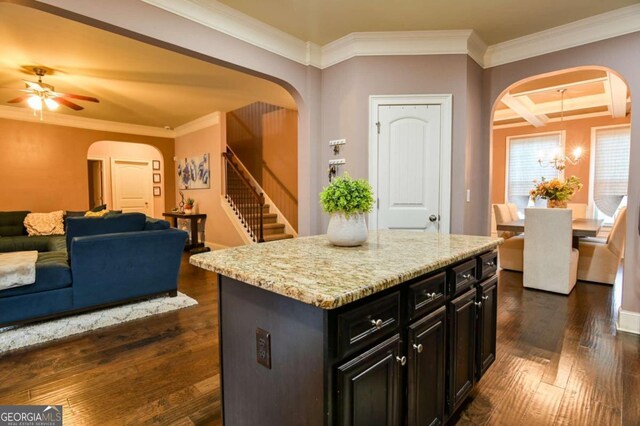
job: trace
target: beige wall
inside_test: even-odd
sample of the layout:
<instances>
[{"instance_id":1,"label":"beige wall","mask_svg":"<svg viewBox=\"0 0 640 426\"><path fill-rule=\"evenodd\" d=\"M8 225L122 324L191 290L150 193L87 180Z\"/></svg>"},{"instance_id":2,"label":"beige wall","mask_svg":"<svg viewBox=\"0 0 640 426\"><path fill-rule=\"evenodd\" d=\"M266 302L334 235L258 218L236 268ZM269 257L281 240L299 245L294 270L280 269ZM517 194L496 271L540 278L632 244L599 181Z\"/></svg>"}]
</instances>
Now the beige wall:
<instances>
[{"instance_id":1,"label":"beige wall","mask_svg":"<svg viewBox=\"0 0 640 426\"><path fill-rule=\"evenodd\" d=\"M588 66L600 66L607 67L618 73L630 87L632 106L630 163L627 234L622 291L622 309L632 312L640 312L640 238L638 234L638 218L640 211L640 170L636 165L640 164L640 120L634 117L634 106L640 98L640 55L635 54L640 43L640 32L626 35L495 67L484 71L484 88L487 106L492 108L498 98L513 84L523 79L537 75L575 67ZM491 149L491 138L488 130L491 120L491 108L485 111L485 122L487 127L486 138L483 142L486 149ZM489 179L490 166L488 162L485 166L485 179ZM487 221L485 230L489 231L489 222ZM490 207L488 202L486 208L487 212Z\"/></svg>"},{"instance_id":2,"label":"beige wall","mask_svg":"<svg viewBox=\"0 0 640 426\"><path fill-rule=\"evenodd\" d=\"M321 184L327 186L328 178L325 172L328 166L328 161L333 155L328 144L329 140L347 138L347 144L342 148L340 157L346 158L347 164L341 171L347 170L354 178L368 178L369 144L369 96L374 95L430 94L453 94L452 160L451 232L475 234L484 231L478 218L465 220L465 213L477 215L482 207L481 196L477 196L472 188L472 199L478 202L473 213L466 205L466 189L475 183L467 181L480 171L475 168L482 164L468 157L474 153L471 146L479 137L479 133L470 133L468 129L480 126L481 70L477 65L469 64L467 55L432 55L427 56L385 56L355 57L323 70L322 123L322 140L320 146ZM328 216L323 214L321 228L325 231L328 221Z\"/></svg>"},{"instance_id":3,"label":"beige wall","mask_svg":"<svg viewBox=\"0 0 640 426\"><path fill-rule=\"evenodd\" d=\"M217 123L206 128L175 138L175 155L179 160L186 157L199 156L208 152L210 159L210 189L196 189L188 190L182 189L185 198L192 198L197 202L199 213L207 214L205 234L206 241L215 245L230 246L238 246L244 244L242 239L233 226L231 221L222 207L222 168L221 156L226 148L225 137L224 114L217 113ZM175 200L180 200L180 186L178 182L175 191ZM173 175L177 177L177 162L172 165Z\"/></svg>"},{"instance_id":4,"label":"beige wall","mask_svg":"<svg viewBox=\"0 0 640 426\"><path fill-rule=\"evenodd\" d=\"M532 125L493 130L493 146L492 159L493 163L492 174L492 203L505 203L506 154L507 138L510 137L565 130L566 134L566 152L569 156L576 147L582 147L584 153L580 162L576 165L567 164L565 172L566 177L574 175L578 177L584 185L582 190L574 195L572 202L577 203L588 203L590 163L591 129L595 127L630 123L630 117L615 119L608 117L597 117L577 120L568 120L563 123L551 123L537 129ZM540 168L543 174L544 169Z\"/></svg>"},{"instance_id":5,"label":"beige wall","mask_svg":"<svg viewBox=\"0 0 640 426\"><path fill-rule=\"evenodd\" d=\"M109 209L113 209L111 171L111 159L148 161L150 164L154 160L160 161L160 169L152 172L161 174L161 182L158 184L154 182L152 186L157 186L161 188L161 196L153 196L153 217L162 218L162 214L165 210L165 183L164 162L161 152L156 148L150 145L126 142L104 141L98 141L91 145L88 152L88 157L92 159L100 159L104 161L104 199Z\"/></svg>"},{"instance_id":6,"label":"beige wall","mask_svg":"<svg viewBox=\"0 0 640 426\"><path fill-rule=\"evenodd\" d=\"M28 210L42 212L57 210L83 210L89 207L87 157L90 146L94 143L102 140L136 142L151 145L159 150L165 163L172 160L174 152L174 139L133 135L111 132L82 129L39 123L0 119L0 210ZM166 207L174 205L174 185L173 174L165 178L166 200Z\"/></svg>"}]
</instances>

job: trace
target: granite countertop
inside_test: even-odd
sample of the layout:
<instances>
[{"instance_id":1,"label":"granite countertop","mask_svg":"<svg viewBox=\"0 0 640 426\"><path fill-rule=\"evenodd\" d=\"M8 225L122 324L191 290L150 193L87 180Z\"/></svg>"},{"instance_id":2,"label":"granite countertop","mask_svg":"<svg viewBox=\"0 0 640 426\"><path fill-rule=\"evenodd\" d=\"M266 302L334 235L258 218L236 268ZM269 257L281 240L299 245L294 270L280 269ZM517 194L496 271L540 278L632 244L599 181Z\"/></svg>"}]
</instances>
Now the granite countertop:
<instances>
[{"instance_id":1,"label":"granite countertop","mask_svg":"<svg viewBox=\"0 0 640 426\"><path fill-rule=\"evenodd\" d=\"M503 242L502 238L427 233L391 230L370 231L368 241L360 247L344 248L331 245L325 235L292 239L251 245L193 255L190 259L191 264L324 309L333 309L461 260L491 250Z\"/></svg>"}]
</instances>

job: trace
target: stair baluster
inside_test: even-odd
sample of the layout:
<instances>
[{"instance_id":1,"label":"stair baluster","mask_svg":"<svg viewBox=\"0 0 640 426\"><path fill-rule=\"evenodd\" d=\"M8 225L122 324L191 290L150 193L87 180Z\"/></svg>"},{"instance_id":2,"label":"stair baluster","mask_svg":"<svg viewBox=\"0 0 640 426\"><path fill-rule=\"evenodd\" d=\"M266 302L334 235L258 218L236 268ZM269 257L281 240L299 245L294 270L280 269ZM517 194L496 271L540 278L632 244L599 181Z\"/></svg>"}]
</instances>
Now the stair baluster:
<instances>
[{"instance_id":1,"label":"stair baluster","mask_svg":"<svg viewBox=\"0 0 640 426\"><path fill-rule=\"evenodd\" d=\"M222 154L224 160L225 174L225 197L230 203L255 242L264 242L264 231L263 214L265 202L265 198L263 193L257 191L233 160L233 153L229 151Z\"/></svg>"}]
</instances>

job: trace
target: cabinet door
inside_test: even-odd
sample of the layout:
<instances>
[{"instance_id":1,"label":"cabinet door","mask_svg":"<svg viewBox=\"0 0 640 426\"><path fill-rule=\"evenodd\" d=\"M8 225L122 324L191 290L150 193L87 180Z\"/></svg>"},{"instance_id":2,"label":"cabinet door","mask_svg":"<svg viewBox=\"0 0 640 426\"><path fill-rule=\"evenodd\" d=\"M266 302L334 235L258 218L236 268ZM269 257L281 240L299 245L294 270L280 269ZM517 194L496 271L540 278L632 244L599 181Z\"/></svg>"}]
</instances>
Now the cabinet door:
<instances>
[{"instance_id":1,"label":"cabinet door","mask_svg":"<svg viewBox=\"0 0 640 426\"><path fill-rule=\"evenodd\" d=\"M477 300L482 304L479 306L478 317L477 346L477 363L476 370L478 381L491 364L495 361L496 353L497 313L497 276L480 284L477 289Z\"/></svg>"},{"instance_id":2,"label":"cabinet door","mask_svg":"<svg viewBox=\"0 0 640 426\"><path fill-rule=\"evenodd\" d=\"M408 346L408 426L420 426L439 425L443 424L445 407L445 362L446 340L446 306L442 307L409 327Z\"/></svg>"},{"instance_id":3,"label":"cabinet door","mask_svg":"<svg viewBox=\"0 0 640 426\"><path fill-rule=\"evenodd\" d=\"M391 426L400 425L401 405L401 389L402 367L407 360L401 354L401 340L399 335L396 335L352 360L338 367L337 379L338 393L338 424L345 426Z\"/></svg>"},{"instance_id":4,"label":"cabinet door","mask_svg":"<svg viewBox=\"0 0 640 426\"><path fill-rule=\"evenodd\" d=\"M474 384L474 369L476 358L475 354L476 350L475 342L476 326L476 289L474 288L449 303L449 330L448 399L449 411L451 415L468 395Z\"/></svg>"}]
</instances>

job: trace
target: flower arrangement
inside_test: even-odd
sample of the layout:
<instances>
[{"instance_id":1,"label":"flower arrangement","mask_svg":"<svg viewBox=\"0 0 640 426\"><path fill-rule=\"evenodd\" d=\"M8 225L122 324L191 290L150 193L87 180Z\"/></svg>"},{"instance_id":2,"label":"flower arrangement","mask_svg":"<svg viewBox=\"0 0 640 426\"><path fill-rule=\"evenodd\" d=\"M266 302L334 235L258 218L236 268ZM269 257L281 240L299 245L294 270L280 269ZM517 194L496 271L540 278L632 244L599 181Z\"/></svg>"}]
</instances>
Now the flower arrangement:
<instances>
[{"instance_id":1,"label":"flower arrangement","mask_svg":"<svg viewBox=\"0 0 640 426\"><path fill-rule=\"evenodd\" d=\"M320 202L324 211L328 213L342 213L346 217L360 213L367 213L371 211L374 202L372 190L369 182L363 179L357 180L352 179L346 171L343 176L335 178L320 194Z\"/></svg>"},{"instance_id":2,"label":"flower arrangement","mask_svg":"<svg viewBox=\"0 0 640 426\"><path fill-rule=\"evenodd\" d=\"M582 189L583 185L576 176L571 176L570 178L564 181L564 182L556 178L547 181L543 176L540 182L534 180L535 187L530 192L531 198L536 199L541 198L546 199L552 202L559 202L566 205L566 202L570 200L574 193Z\"/></svg>"}]
</instances>

